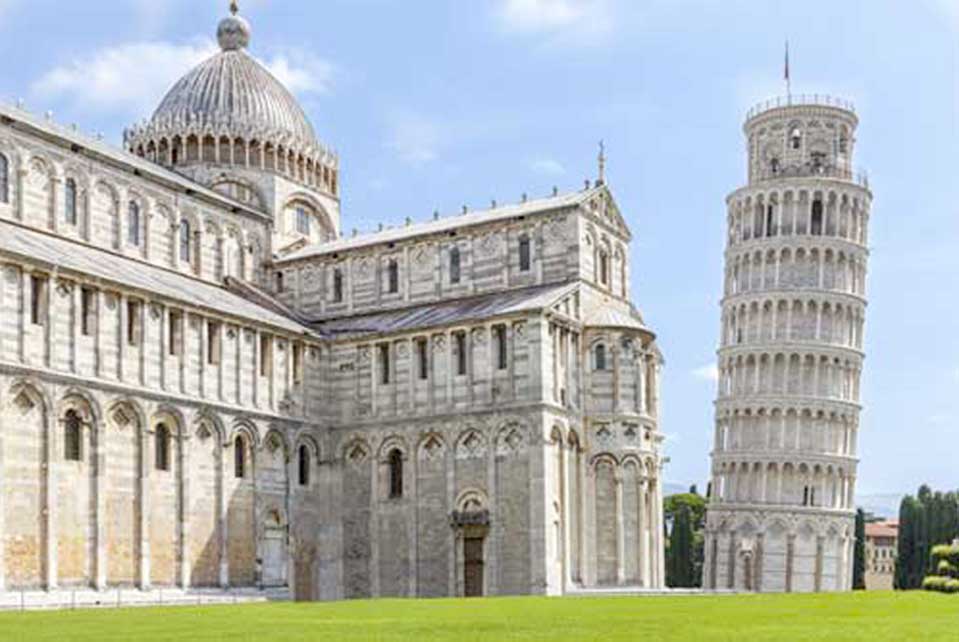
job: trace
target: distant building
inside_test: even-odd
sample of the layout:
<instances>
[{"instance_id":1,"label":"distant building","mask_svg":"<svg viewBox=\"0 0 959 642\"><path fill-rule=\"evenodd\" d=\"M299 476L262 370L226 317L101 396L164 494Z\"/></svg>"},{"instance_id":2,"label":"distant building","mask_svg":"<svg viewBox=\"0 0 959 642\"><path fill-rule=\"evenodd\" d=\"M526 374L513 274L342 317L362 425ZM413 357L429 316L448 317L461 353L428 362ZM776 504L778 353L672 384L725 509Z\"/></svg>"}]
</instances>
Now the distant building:
<instances>
[{"instance_id":1,"label":"distant building","mask_svg":"<svg viewBox=\"0 0 959 642\"><path fill-rule=\"evenodd\" d=\"M866 524L865 529L865 581L867 590L892 590L898 539L898 521L883 521Z\"/></svg>"}]
</instances>

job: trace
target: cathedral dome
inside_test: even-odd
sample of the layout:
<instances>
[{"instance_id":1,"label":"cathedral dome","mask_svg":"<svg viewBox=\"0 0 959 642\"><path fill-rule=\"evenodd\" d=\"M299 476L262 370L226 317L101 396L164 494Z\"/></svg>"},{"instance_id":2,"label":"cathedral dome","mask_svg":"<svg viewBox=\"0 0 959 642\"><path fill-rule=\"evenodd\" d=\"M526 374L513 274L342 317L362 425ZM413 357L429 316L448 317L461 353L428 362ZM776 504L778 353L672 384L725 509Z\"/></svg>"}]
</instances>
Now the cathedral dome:
<instances>
[{"instance_id":1,"label":"cathedral dome","mask_svg":"<svg viewBox=\"0 0 959 642\"><path fill-rule=\"evenodd\" d=\"M314 131L303 110L289 91L264 67L245 51L249 31L244 20L233 17L222 21L218 36L222 50L192 70L175 84L162 101L150 120L150 124L159 126L198 125L236 136L250 137L253 133L262 140L304 149L319 146Z\"/></svg>"},{"instance_id":2,"label":"cathedral dome","mask_svg":"<svg viewBox=\"0 0 959 642\"><path fill-rule=\"evenodd\" d=\"M325 183L330 187L336 184L331 174L338 165L336 158L321 145L304 111L290 91L246 50L252 35L250 24L238 15L234 2L231 15L220 22L217 37L221 51L197 66L173 85L149 120L128 130L125 135L125 144L130 151L170 167L199 164L231 165L257 168L285 174L310 185Z\"/></svg>"}]
</instances>

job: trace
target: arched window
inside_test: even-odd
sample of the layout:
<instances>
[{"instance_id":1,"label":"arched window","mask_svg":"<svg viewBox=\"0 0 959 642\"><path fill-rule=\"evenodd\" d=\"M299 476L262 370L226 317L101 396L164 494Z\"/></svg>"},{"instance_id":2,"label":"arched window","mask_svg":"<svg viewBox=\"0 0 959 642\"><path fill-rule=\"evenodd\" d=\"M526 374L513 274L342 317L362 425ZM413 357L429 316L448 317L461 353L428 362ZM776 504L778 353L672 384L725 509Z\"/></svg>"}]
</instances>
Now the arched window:
<instances>
[{"instance_id":1,"label":"arched window","mask_svg":"<svg viewBox=\"0 0 959 642\"><path fill-rule=\"evenodd\" d=\"M69 178L65 181L64 188L64 220L69 225L77 225L77 187L74 179Z\"/></svg>"},{"instance_id":2,"label":"arched window","mask_svg":"<svg viewBox=\"0 0 959 642\"><path fill-rule=\"evenodd\" d=\"M343 288L343 274L341 269L335 268L333 274L333 303L341 303L343 300L344 289Z\"/></svg>"},{"instance_id":3,"label":"arched window","mask_svg":"<svg viewBox=\"0 0 959 642\"><path fill-rule=\"evenodd\" d=\"M450 263L450 284L456 284L460 283L461 275L461 262L460 251L458 247L453 247L450 251L449 259Z\"/></svg>"},{"instance_id":4,"label":"arched window","mask_svg":"<svg viewBox=\"0 0 959 642\"><path fill-rule=\"evenodd\" d=\"M309 236L311 228L310 214L303 206L297 206L295 213L296 217L295 221L296 225L296 233Z\"/></svg>"},{"instance_id":5,"label":"arched window","mask_svg":"<svg viewBox=\"0 0 959 642\"><path fill-rule=\"evenodd\" d=\"M390 452L388 460L389 472L389 497L394 499L403 497L403 458L402 454L397 448Z\"/></svg>"},{"instance_id":6,"label":"arched window","mask_svg":"<svg viewBox=\"0 0 959 642\"><path fill-rule=\"evenodd\" d=\"M191 227L189 221L185 219L180 221L179 234L179 257L181 262L191 262L191 248L192 242Z\"/></svg>"},{"instance_id":7,"label":"arched window","mask_svg":"<svg viewBox=\"0 0 959 642\"><path fill-rule=\"evenodd\" d=\"M9 164L6 156L0 154L0 203L9 203Z\"/></svg>"},{"instance_id":8,"label":"arched window","mask_svg":"<svg viewBox=\"0 0 959 642\"><path fill-rule=\"evenodd\" d=\"M309 448L305 445L300 445L298 453L298 478L300 486L308 486L310 482L310 453Z\"/></svg>"},{"instance_id":9,"label":"arched window","mask_svg":"<svg viewBox=\"0 0 959 642\"><path fill-rule=\"evenodd\" d=\"M775 236L777 232L775 224L775 210L773 204L769 204L767 207L766 218L766 235L769 237Z\"/></svg>"},{"instance_id":10,"label":"arched window","mask_svg":"<svg viewBox=\"0 0 959 642\"><path fill-rule=\"evenodd\" d=\"M399 289L399 281L398 264L396 260L392 259L388 262L388 293L396 293Z\"/></svg>"},{"instance_id":11,"label":"arched window","mask_svg":"<svg viewBox=\"0 0 959 642\"><path fill-rule=\"evenodd\" d=\"M139 206L135 201L131 201L128 205L128 240L130 245L136 246L140 246L141 228L141 219Z\"/></svg>"},{"instance_id":12,"label":"arched window","mask_svg":"<svg viewBox=\"0 0 959 642\"><path fill-rule=\"evenodd\" d=\"M848 132L845 126L841 128L838 143L838 152L841 154L846 154L848 151Z\"/></svg>"},{"instance_id":13,"label":"arched window","mask_svg":"<svg viewBox=\"0 0 959 642\"><path fill-rule=\"evenodd\" d=\"M801 146L802 135L800 130L798 127L794 127L791 131L790 136L790 145L793 150L799 150Z\"/></svg>"},{"instance_id":14,"label":"arched window","mask_svg":"<svg viewBox=\"0 0 959 642\"><path fill-rule=\"evenodd\" d=\"M170 435L169 430L165 424L160 424L156 427L155 434L155 468L160 471L170 471L170 454L169 449Z\"/></svg>"},{"instance_id":15,"label":"arched window","mask_svg":"<svg viewBox=\"0 0 959 642\"><path fill-rule=\"evenodd\" d=\"M236 437L234 444L234 472L235 478L240 479L244 478L246 475L246 439L241 435Z\"/></svg>"},{"instance_id":16,"label":"arched window","mask_svg":"<svg viewBox=\"0 0 959 642\"><path fill-rule=\"evenodd\" d=\"M82 451L81 447L82 431L82 422L77 412L73 410L68 410L65 416L64 423L64 453L66 461L82 461Z\"/></svg>"},{"instance_id":17,"label":"arched window","mask_svg":"<svg viewBox=\"0 0 959 642\"><path fill-rule=\"evenodd\" d=\"M604 344L598 344L594 350L594 369L598 371L605 371L607 367L606 349Z\"/></svg>"},{"instance_id":18,"label":"arched window","mask_svg":"<svg viewBox=\"0 0 959 642\"><path fill-rule=\"evenodd\" d=\"M520 236L519 243L519 270L523 272L529 271L531 268L531 249L529 236Z\"/></svg>"},{"instance_id":19,"label":"arched window","mask_svg":"<svg viewBox=\"0 0 959 642\"><path fill-rule=\"evenodd\" d=\"M823 231L823 206L822 201L817 199L812 203L811 234L816 235L822 235Z\"/></svg>"},{"instance_id":20,"label":"arched window","mask_svg":"<svg viewBox=\"0 0 959 642\"><path fill-rule=\"evenodd\" d=\"M599 256L599 279L601 284L605 286L609 284L609 255L604 251L600 251Z\"/></svg>"}]
</instances>

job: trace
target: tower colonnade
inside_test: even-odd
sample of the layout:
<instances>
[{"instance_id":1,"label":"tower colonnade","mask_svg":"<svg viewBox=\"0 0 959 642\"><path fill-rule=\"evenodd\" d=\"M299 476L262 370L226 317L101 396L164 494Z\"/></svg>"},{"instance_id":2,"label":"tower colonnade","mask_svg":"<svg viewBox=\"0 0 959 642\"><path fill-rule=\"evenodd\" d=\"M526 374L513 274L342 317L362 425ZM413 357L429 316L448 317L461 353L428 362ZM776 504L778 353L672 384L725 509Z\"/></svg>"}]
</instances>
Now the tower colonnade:
<instances>
[{"instance_id":1,"label":"tower colonnade","mask_svg":"<svg viewBox=\"0 0 959 642\"><path fill-rule=\"evenodd\" d=\"M793 102L786 98L750 112L745 127L750 181L727 198L727 242L718 362L719 378L703 583L707 589L736 589L754 592L850 590L860 397L866 307L867 239L872 195L865 177L852 170L857 116L848 103L829 100Z\"/></svg>"}]
</instances>

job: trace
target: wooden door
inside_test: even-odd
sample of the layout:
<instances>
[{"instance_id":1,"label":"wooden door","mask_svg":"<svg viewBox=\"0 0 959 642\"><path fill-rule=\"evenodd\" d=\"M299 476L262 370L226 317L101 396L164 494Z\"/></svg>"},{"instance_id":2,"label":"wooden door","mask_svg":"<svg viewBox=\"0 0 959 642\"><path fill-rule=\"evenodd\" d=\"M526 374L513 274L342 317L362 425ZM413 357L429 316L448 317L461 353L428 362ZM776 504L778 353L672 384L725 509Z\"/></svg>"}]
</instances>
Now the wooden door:
<instances>
[{"instance_id":1,"label":"wooden door","mask_svg":"<svg viewBox=\"0 0 959 642\"><path fill-rule=\"evenodd\" d=\"M483 547L484 540L481 538L468 538L464 540L464 593L465 597L482 597L484 584L484 570Z\"/></svg>"}]
</instances>

